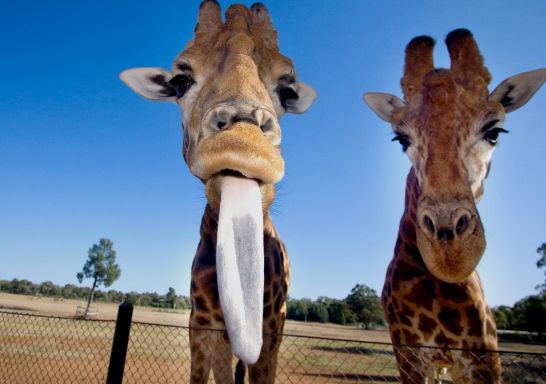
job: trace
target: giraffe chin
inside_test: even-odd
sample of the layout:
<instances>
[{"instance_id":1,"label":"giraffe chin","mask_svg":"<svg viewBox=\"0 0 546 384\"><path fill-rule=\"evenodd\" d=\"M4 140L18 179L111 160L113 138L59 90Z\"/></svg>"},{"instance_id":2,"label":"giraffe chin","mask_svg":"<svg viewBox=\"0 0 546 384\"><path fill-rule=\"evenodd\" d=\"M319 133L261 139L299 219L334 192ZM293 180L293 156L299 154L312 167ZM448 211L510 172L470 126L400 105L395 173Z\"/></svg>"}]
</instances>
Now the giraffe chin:
<instances>
[{"instance_id":1,"label":"giraffe chin","mask_svg":"<svg viewBox=\"0 0 546 384\"><path fill-rule=\"evenodd\" d=\"M463 240L446 242L444 241L431 241L427 236L422 234L421 231L417 231L417 244L423 260L427 268L432 275L438 279L448 283L457 283L464 280L474 272L485 250L485 240L483 236L472 236Z\"/></svg>"},{"instance_id":2,"label":"giraffe chin","mask_svg":"<svg viewBox=\"0 0 546 384\"><path fill-rule=\"evenodd\" d=\"M224 176L221 185L221 197L218 224L216 258L218 286L220 303L225 321L226 327L234 355L248 364L253 364L258 360L262 346L263 299L264 289L264 258L262 202L259 184L254 180L240 177Z\"/></svg>"}]
</instances>

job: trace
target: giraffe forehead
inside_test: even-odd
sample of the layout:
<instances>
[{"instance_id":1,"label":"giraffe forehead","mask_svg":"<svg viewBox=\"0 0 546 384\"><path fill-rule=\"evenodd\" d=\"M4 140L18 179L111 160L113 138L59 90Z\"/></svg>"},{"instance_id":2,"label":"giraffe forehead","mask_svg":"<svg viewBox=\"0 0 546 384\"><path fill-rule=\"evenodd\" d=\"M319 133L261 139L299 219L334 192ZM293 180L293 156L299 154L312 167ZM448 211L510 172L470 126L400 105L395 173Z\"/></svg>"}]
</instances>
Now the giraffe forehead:
<instances>
[{"instance_id":1,"label":"giraffe forehead","mask_svg":"<svg viewBox=\"0 0 546 384\"><path fill-rule=\"evenodd\" d=\"M446 135L450 137L465 137L469 134L476 119L487 111L495 109L475 94L467 90L455 80L448 70L435 70L427 75L424 80L420 95L409 102L404 108L393 115L393 121L399 124L403 123L412 127L423 137L438 137Z\"/></svg>"},{"instance_id":2,"label":"giraffe forehead","mask_svg":"<svg viewBox=\"0 0 546 384\"><path fill-rule=\"evenodd\" d=\"M250 56L255 48L254 40L247 34L243 32L239 32L230 37L227 43L229 48L230 54L241 54L245 55Z\"/></svg>"},{"instance_id":3,"label":"giraffe forehead","mask_svg":"<svg viewBox=\"0 0 546 384\"><path fill-rule=\"evenodd\" d=\"M241 54L250 57L261 70L274 71L278 70L286 72L293 69L293 65L291 60L280 53L277 48L273 48L264 42L259 34L239 29L233 30L224 25L216 34L213 38L205 42L197 42L193 41L179 54L175 60L175 64L187 62L206 68L218 68L227 58L237 54Z\"/></svg>"},{"instance_id":4,"label":"giraffe forehead","mask_svg":"<svg viewBox=\"0 0 546 384\"><path fill-rule=\"evenodd\" d=\"M444 69L438 69L430 72L423 78L423 99L425 103L433 104L434 107L440 110L444 109L446 106L448 109L450 105L455 103L457 96L457 86L454 79L449 71Z\"/></svg>"}]
</instances>

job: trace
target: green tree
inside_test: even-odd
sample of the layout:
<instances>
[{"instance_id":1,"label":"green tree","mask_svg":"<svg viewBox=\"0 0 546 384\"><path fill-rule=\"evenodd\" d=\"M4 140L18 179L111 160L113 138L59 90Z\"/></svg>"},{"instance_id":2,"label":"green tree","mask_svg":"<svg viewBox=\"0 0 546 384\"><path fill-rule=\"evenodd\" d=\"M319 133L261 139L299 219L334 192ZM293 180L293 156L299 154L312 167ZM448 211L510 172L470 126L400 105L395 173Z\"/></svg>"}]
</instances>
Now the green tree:
<instances>
[{"instance_id":1,"label":"green tree","mask_svg":"<svg viewBox=\"0 0 546 384\"><path fill-rule=\"evenodd\" d=\"M377 294L372 288L362 284L357 284L352 290L345 300L348 305L357 317L358 321L364 324L365 328L368 329L374 324L379 324L383 323L383 313L379 296Z\"/></svg>"},{"instance_id":2,"label":"green tree","mask_svg":"<svg viewBox=\"0 0 546 384\"><path fill-rule=\"evenodd\" d=\"M131 304L136 305L134 306L140 305L139 299L140 297L139 293L135 292L136 291L131 291L125 295L125 300L129 301Z\"/></svg>"},{"instance_id":3,"label":"green tree","mask_svg":"<svg viewBox=\"0 0 546 384\"><path fill-rule=\"evenodd\" d=\"M309 313L309 317L311 321L319 322L324 323L328 322L328 309L327 307L324 303L316 301L318 302L313 302L310 308Z\"/></svg>"},{"instance_id":4,"label":"green tree","mask_svg":"<svg viewBox=\"0 0 546 384\"><path fill-rule=\"evenodd\" d=\"M165 299L164 304L166 308L170 308L175 309L176 307L176 300L177 298L175 290L173 287L169 287L167 294L165 295Z\"/></svg>"},{"instance_id":5,"label":"green tree","mask_svg":"<svg viewBox=\"0 0 546 384\"><path fill-rule=\"evenodd\" d=\"M509 306L502 305L491 309L492 312L495 319L495 322L498 330L505 330L514 329L513 322L513 315L512 310Z\"/></svg>"},{"instance_id":6,"label":"green tree","mask_svg":"<svg viewBox=\"0 0 546 384\"><path fill-rule=\"evenodd\" d=\"M333 300L328 307L328 316L330 321L334 323L342 325L351 324L355 323L358 319L346 302L341 300Z\"/></svg>"},{"instance_id":7,"label":"green tree","mask_svg":"<svg viewBox=\"0 0 546 384\"><path fill-rule=\"evenodd\" d=\"M190 309L191 307L191 303L189 297L185 296L178 296L176 302L176 308L185 309Z\"/></svg>"},{"instance_id":8,"label":"green tree","mask_svg":"<svg viewBox=\"0 0 546 384\"><path fill-rule=\"evenodd\" d=\"M45 281L40 284L39 288L39 292L41 295L49 297L50 296L57 296L59 293L59 287L50 281Z\"/></svg>"},{"instance_id":9,"label":"green tree","mask_svg":"<svg viewBox=\"0 0 546 384\"><path fill-rule=\"evenodd\" d=\"M100 238L99 244L95 244L88 250L88 258L83 267L83 270L77 274L77 280L81 283L85 277L93 279L93 284L88 299L84 317L86 316L96 288L101 285L108 287L112 285L121 275L121 270L118 264L115 263L116 259L116 253L113 247L113 243L110 239Z\"/></svg>"},{"instance_id":10,"label":"green tree","mask_svg":"<svg viewBox=\"0 0 546 384\"><path fill-rule=\"evenodd\" d=\"M515 303L513 309L515 325L515 329L541 333L542 334L546 333L546 322L543 321L546 317L546 294L540 294L535 296L529 296Z\"/></svg>"},{"instance_id":11,"label":"green tree","mask_svg":"<svg viewBox=\"0 0 546 384\"><path fill-rule=\"evenodd\" d=\"M537 253L541 256L539 260L538 260L536 264L538 269L545 267L546 265L546 243L544 243L539 247L537 249ZM536 289L539 289L546 290L546 270L545 272L545 281L544 283L537 286Z\"/></svg>"},{"instance_id":12,"label":"green tree","mask_svg":"<svg viewBox=\"0 0 546 384\"><path fill-rule=\"evenodd\" d=\"M62 296L67 299L73 299L78 298L79 287L75 285L71 284L65 284L61 291Z\"/></svg>"},{"instance_id":13,"label":"green tree","mask_svg":"<svg viewBox=\"0 0 546 384\"><path fill-rule=\"evenodd\" d=\"M310 308L312 304L311 300L306 298L302 298L304 299L299 300L297 306L297 311L299 316L303 316L305 322L307 322L307 316L308 318Z\"/></svg>"},{"instance_id":14,"label":"green tree","mask_svg":"<svg viewBox=\"0 0 546 384\"><path fill-rule=\"evenodd\" d=\"M8 292L16 294L33 295L37 292L38 288L35 284L28 280L24 279L21 280L13 278L8 285Z\"/></svg>"},{"instance_id":15,"label":"green tree","mask_svg":"<svg viewBox=\"0 0 546 384\"><path fill-rule=\"evenodd\" d=\"M153 293L146 292L141 294L139 299L140 303L140 305L145 306L152 306L153 299L152 294Z\"/></svg>"},{"instance_id":16,"label":"green tree","mask_svg":"<svg viewBox=\"0 0 546 384\"><path fill-rule=\"evenodd\" d=\"M290 298L288 298L287 303L287 319L294 320L298 320L297 315L297 300Z\"/></svg>"}]
</instances>

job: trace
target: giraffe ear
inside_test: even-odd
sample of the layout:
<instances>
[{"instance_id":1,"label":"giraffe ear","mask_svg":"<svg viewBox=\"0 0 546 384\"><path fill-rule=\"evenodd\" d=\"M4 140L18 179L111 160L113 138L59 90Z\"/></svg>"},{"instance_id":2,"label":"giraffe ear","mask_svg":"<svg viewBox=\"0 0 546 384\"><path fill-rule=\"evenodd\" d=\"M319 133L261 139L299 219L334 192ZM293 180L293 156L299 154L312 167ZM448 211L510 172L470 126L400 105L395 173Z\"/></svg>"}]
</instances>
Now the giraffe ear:
<instances>
[{"instance_id":1,"label":"giraffe ear","mask_svg":"<svg viewBox=\"0 0 546 384\"><path fill-rule=\"evenodd\" d=\"M371 109L383 120L389 122L391 121L391 116L394 110L404 106L405 102L396 96L391 94L383 93L370 92L363 95L364 100Z\"/></svg>"},{"instance_id":2,"label":"giraffe ear","mask_svg":"<svg viewBox=\"0 0 546 384\"><path fill-rule=\"evenodd\" d=\"M297 82L286 86L280 86L277 90L280 101L286 112L300 114L305 112L312 104L317 97L317 93L313 87L301 82Z\"/></svg>"},{"instance_id":3,"label":"giraffe ear","mask_svg":"<svg viewBox=\"0 0 546 384\"><path fill-rule=\"evenodd\" d=\"M169 72L162 68L156 67L144 67L142 68L134 68L123 71L120 75L120 79L130 88L138 94L148 99L164 101L176 101L176 88L168 82L171 80L172 76Z\"/></svg>"},{"instance_id":4,"label":"giraffe ear","mask_svg":"<svg viewBox=\"0 0 546 384\"><path fill-rule=\"evenodd\" d=\"M490 95L488 99L491 100L501 102L507 114L525 105L540 88L546 80L546 68L536 70L522 73L509 78L500 83Z\"/></svg>"}]
</instances>

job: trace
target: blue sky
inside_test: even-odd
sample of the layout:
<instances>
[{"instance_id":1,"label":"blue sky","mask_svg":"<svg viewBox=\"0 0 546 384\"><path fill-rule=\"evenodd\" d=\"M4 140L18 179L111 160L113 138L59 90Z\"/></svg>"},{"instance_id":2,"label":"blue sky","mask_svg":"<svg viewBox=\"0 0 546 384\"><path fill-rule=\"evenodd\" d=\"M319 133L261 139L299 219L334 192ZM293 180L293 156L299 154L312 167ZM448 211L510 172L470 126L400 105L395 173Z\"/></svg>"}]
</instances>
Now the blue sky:
<instances>
[{"instance_id":1,"label":"blue sky","mask_svg":"<svg viewBox=\"0 0 546 384\"><path fill-rule=\"evenodd\" d=\"M89 247L103 237L113 239L123 273L112 289L166 292L169 286L188 295L191 262L198 242L198 229L205 202L202 184L188 172L181 155L181 124L178 108L173 104L144 101L129 90L117 77L123 69L140 66L169 66L176 55L192 36L199 1L180 0L155 3L141 1L47 2L4 2L0 7L0 166L0 279L26 278L36 282L51 280L57 284L76 283L76 273L82 269ZM473 31L493 78L491 88L510 75L546 66L546 2L525 0L515 7L512 1L265 1L279 34L281 51L294 60L300 79L314 86L320 96L307 114L285 116L281 122L287 174L280 184L272 218L286 244L293 269L290 295L295 298L324 296L344 298L356 283L366 284L380 292L393 249L403 205L405 177L410 165L397 143L391 143L392 131L363 104L361 96L366 90L399 94L405 44L416 35L429 34L438 40L435 57L437 67L450 65L442 38L451 30L463 26ZM543 273L535 267L537 246L546 241L546 173L544 168L546 148L546 89L542 89L527 106L509 115L505 127L511 132L501 138L479 210L485 225L488 247L479 268L490 305L509 304L536 292L533 287L543 281Z\"/></svg>"}]
</instances>

